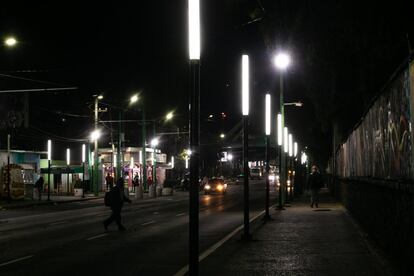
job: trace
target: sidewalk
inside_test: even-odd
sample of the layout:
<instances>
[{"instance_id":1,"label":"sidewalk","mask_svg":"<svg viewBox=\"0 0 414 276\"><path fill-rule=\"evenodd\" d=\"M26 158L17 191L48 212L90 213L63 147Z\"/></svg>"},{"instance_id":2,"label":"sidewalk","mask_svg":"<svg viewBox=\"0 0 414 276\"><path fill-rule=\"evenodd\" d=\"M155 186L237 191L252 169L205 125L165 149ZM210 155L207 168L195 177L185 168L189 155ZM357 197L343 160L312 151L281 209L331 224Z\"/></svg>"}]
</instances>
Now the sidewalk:
<instances>
[{"instance_id":1,"label":"sidewalk","mask_svg":"<svg viewBox=\"0 0 414 276\"><path fill-rule=\"evenodd\" d=\"M48 205L54 205L63 203L67 203L81 201L92 200L101 198L104 196L85 195L85 197L83 198L79 196L62 196L50 195L50 201L47 201L47 194L44 194L41 201L36 199L14 200L8 202L5 200L0 200L0 209L15 209L31 207L35 206Z\"/></svg>"},{"instance_id":2,"label":"sidewalk","mask_svg":"<svg viewBox=\"0 0 414 276\"><path fill-rule=\"evenodd\" d=\"M240 234L236 235L216 251L200 263L200 275L336 275L394 275L386 260L363 237L362 233L356 224L341 205L331 199L326 192L321 194L320 209L311 209L305 196L297 200L283 211L271 210L272 220L267 222L258 219L252 227L253 240L248 242L240 241Z\"/></svg>"}]
</instances>

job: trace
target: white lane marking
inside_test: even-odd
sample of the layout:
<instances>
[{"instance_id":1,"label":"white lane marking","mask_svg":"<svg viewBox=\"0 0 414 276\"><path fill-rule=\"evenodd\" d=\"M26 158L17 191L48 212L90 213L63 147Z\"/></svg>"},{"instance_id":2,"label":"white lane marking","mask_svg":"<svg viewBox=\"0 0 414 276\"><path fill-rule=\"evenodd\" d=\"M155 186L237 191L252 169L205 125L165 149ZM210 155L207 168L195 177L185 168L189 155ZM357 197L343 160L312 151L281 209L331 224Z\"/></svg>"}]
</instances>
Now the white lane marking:
<instances>
[{"instance_id":1,"label":"white lane marking","mask_svg":"<svg viewBox=\"0 0 414 276\"><path fill-rule=\"evenodd\" d=\"M176 217L185 215L187 213L180 213L176 215Z\"/></svg>"},{"instance_id":2,"label":"white lane marking","mask_svg":"<svg viewBox=\"0 0 414 276\"><path fill-rule=\"evenodd\" d=\"M146 222L142 224L140 225L143 226L144 226L155 223L155 221L148 221L150 222Z\"/></svg>"},{"instance_id":3,"label":"white lane marking","mask_svg":"<svg viewBox=\"0 0 414 276\"><path fill-rule=\"evenodd\" d=\"M104 234L100 234L86 239L87 240L92 240L103 237L109 234L106 233L102 233Z\"/></svg>"},{"instance_id":4,"label":"white lane marking","mask_svg":"<svg viewBox=\"0 0 414 276\"><path fill-rule=\"evenodd\" d=\"M30 255L20 258L16 259L0 264L0 267L8 265L14 263L24 260L32 258L35 255Z\"/></svg>"},{"instance_id":5,"label":"white lane marking","mask_svg":"<svg viewBox=\"0 0 414 276\"><path fill-rule=\"evenodd\" d=\"M209 248L201 254L199 256L199 262L200 262L207 257L235 235L241 230L243 229L244 225L241 225L234 230L229 234ZM180 269L174 276L183 276L187 274L189 267L188 263L187 265ZM252 222L265 213L265 209L257 215L250 219L249 222L250 223ZM271 206L274 207L275 205Z\"/></svg>"},{"instance_id":6,"label":"white lane marking","mask_svg":"<svg viewBox=\"0 0 414 276\"><path fill-rule=\"evenodd\" d=\"M62 224L67 223L67 221L58 221L56 222L50 223L49 226L52 226Z\"/></svg>"}]
</instances>

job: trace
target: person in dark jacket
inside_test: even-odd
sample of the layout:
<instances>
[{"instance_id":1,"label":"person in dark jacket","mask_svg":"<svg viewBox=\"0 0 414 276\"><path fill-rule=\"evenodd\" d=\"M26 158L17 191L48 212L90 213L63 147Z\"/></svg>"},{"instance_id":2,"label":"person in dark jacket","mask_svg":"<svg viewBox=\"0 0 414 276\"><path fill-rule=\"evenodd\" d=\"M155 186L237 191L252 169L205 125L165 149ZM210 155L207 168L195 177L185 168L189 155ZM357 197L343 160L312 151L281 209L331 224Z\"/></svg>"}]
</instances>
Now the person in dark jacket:
<instances>
[{"instance_id":1,"label":"person in dark jacket","mask_svg":"<svg viewBox=\"0 0 414 276\"><path fill-rule=\"evenodd\" d=\"M38 199L40 202L41 198L41 195L44 183L44 180L42 176L36 181L35 185L34 185L37 191L38 195Z\"/></svg>"},{"instance_id":2,"label":"person in dark jacket","mask_svg":"<svg viewBox=\"0 0 414 276\"><path fill-rule=\"evenodd\" d=\"M316 165L312 165L311 173L308 178L308 189L310 190L311 196L311 202L310 207L313 208L314 204L318 209L319 199L319 191L322 187L323 186L323 182L322 177Z\"/></svg>"},{"instance_id":3,"label":"person in dark jacket","mask_svg":"<svg viewBox=\"0 0 414 276\"><path fill-rule=\"evenodd\" d=\"M131 200L124 194L124 183L123 178L119 178L117 182L115 187L111 188L110 205L110 209L111 207L112 212L111 216L103 222L103 224L106 231L108 227L115 219L115 221L118 227L119 231L123 231L127 229L121 224L121 212L123 205L125 201L131 204Z\"/></svg>"}]
</instances>

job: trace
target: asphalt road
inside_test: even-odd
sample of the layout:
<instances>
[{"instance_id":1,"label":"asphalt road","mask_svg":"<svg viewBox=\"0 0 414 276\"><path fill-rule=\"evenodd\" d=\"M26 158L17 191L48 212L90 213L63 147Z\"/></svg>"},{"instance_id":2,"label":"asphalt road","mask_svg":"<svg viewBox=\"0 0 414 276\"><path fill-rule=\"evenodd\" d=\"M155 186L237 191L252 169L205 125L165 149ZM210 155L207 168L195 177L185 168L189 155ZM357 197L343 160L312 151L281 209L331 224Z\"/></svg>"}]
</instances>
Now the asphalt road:
<instances>
[{"instance_id":1,"label":"asphalt road","mask_svg":"<svg viewBox=\"0 0 414 276\"><path fill-rule=\"evenodd\" d=\"M127 231L119 232L115 224L110 225L109 230L105 231L101 222L110 215L110 210L104 206L102 200L70 203L53 206L40 206L28 209L0 211L0 275L118 275L173 275L188 263L188 192L179 192L173 196L137 201L124 206L122 218ZM230 185L226 195L200 195L200 254L243 223L243 186ZM264 181L251 181L250 197L251 217L261 212L264 208ZM271 188L271 197L274 198L275 194Z\"/></svg>"}]
</instances>

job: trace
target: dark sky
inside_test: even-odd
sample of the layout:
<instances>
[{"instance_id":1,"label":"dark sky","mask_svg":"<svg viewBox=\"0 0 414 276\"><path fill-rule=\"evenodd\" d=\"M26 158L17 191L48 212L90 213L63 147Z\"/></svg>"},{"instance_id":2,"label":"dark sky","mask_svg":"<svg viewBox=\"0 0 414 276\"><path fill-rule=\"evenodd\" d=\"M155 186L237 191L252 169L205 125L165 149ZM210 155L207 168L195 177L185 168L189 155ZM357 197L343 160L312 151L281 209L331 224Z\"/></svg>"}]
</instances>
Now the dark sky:
<instances>
[{"instance_id":1,"label":"dark sky","mask_svg":"<svg viewBox=\"0 0 414 276\"><path fill-rule=\"evenodd\" d=\"M308 145L317 159L323 161L329 156L332 123L337 122L344 135L356 123L373 96L379 92L397 66L408 56L407 33L413 44L413 4L408 1L395 1L387 3L361 3L357 1L203 0L202 5L201 107L204 119L210 113L217 115L224 111L228 116L226 120L212 124L204 124L203 132L210 135L229 129L240 120L240 61L242 52L251 55L252 93L252 133L260 133L262 129L264 94L269 90L276 99L278 95L278 74L270 61L277 49L286 49L292 54L293 63L286 77L285 102L300 100L306 104L302 109L287 108L287 122L301 145ZM34 148L41 149L47 133L73 139L84 138L92 126L92 113L88 106L93 101L92 94L103 93L106 101L122 106L134 91L142 91L149 118L161 117L168 110L174 109L178 115L173 125L179 127L185 126L188 114L187 1L162 0L90 4L74 1L37 2L29 4L22 1L3 3L0 12L0 36L14 34L21 43L14 49L2 48L0 52L0 72L5 74L49 82L39 83L0 77L1 89L77 86L79 90L70 93L48 94L30 94L31 130L15 130L17 137L31 136ZM135 139L134 125L129 125L131 141ZM63 115L58 112L86 116L90 118ZM136 118L137 114L130 112L125 117ZM6 101L3 96L3 115ZM110 118L107 112L103 118Z\"/></svg>"}]
</instances>

